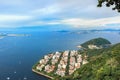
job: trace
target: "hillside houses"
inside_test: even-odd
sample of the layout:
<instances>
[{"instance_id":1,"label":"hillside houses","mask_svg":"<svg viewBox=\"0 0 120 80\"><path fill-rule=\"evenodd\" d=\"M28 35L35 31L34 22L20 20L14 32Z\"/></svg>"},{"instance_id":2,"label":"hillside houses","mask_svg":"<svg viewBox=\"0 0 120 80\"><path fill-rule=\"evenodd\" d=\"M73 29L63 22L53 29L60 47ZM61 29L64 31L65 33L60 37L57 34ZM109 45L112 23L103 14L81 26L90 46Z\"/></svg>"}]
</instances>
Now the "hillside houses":
<instances>
[{"instance_id":1,"label":"hillside houses","mask_svg":"<svg viewBox=\"0 0 120 80\"><path fill-rule=\"evenodd\" d=\"M82 55L77 52L79 51L73 50L71 51L67 50L63 52L58 52L58 51L52 54L45 55L43 58L43 59L40 60L39 63L36 67L36 68L38 71L43 72L43 71L47 73L50 73L55 72L52 74L56 74L62 77L66 75L66 71L68 71L69 76L70 75L76 70L81 67L81 65L88 63L88 62L87 60L82 58Z\"/></svg>"}]
</instances>

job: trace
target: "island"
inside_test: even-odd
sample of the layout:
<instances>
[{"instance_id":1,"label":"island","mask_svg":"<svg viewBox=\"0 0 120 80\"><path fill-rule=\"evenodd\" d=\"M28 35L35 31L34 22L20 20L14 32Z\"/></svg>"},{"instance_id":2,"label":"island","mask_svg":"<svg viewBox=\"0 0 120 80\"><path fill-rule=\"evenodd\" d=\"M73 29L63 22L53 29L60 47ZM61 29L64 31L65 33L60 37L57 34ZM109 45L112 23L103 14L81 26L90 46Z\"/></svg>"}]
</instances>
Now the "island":
<instances>
[{"instance_id":1,"label":"island","mask_svg":"<svg viewBox=\"0 0 120 80\"><path fill-rule=\"evenodd\" d=\"M0 33L0 39L2 39L6 37L19 37L30 36L29 34L12 34L4 33Z\"/></svg>"},{"instance_id":2,"label":"island","mask_svg":"<svg viewBox=\"0 0 120 80\"><path fill-rule=\"evenodd\" d=\"M51 53L43 56L43 58L38 61L32 68L32 71L36 73L47 77L53 80L89 80L87 79L92 80L119 80L120 78L120 60L119 62L120 56L120 43L112 45L107 39L101 38L96 38L91 40L90 40L82 44L81 44L83 47L85 43L86 46L87 44L87 48L78 50L68 50L61 52L56 51L55 53ZM89 48L88 45L94 45L98 47L102 46L102 48ZM111 45L108 47L103 47L107 45ZM95 43L99 41L99 43Z\"/></svg>"}]
</instances>

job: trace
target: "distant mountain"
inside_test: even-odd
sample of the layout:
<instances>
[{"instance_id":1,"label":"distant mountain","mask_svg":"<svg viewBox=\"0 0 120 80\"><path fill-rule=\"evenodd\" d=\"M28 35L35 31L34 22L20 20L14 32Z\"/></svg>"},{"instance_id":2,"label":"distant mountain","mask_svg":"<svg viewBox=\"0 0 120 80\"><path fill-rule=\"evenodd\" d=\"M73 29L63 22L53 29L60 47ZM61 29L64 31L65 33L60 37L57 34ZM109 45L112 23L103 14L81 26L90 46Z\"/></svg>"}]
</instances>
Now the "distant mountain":
<instances>
[{"instance_id":1,"label":"distant mountain","mask_svg":"<svg viewBox=\"0 0 120 80\"><path fill-rule=\"evenodd\" d=\"M56 32L63 32L64 33L69 32L71 31L65 30L60 30Z\"/></svg>"},{"instance_id":2,"label":"distant mountain","mask_svg":"<svg viewBox=\"0 0 120 80\"><path fill-rule=\"evenodd\" d=\"M90 30L93 31L120 31L120 29L92 29L94 30Z\"/></svg>"},{"instance_id":3,"label":"distant mountain","mask_svg":"<svg viewBox=\"0 0 120 80\"><path fill-rule=\"evenodd\" d=\"M104 29L101 31L120 31L120 29Z\"/></svg>"},{"instance_id":4,"label":"distant mountain","mask_svg":"<svg viewBox=\"0 0 120 80\"><path fill-rule=\"evenodd\" d=\"M90 40L80 45L85 48L92 48L90 49L95 48L97 49L98 48L104 47L111 44L111 42L106 39L102 38L97 38Z\"/></svg>"}]
</instances>

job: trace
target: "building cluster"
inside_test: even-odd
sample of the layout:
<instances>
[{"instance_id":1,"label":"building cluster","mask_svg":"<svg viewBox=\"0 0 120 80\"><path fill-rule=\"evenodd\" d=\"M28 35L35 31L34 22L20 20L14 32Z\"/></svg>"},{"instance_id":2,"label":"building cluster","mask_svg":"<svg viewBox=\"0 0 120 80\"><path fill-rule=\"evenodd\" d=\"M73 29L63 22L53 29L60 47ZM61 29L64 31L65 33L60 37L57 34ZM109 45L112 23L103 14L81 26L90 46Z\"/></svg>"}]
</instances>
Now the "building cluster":
<instances>
[{"instance_id":1,"label":"building cluster","mask_svg":"<svg viewBox=\"0 0 120 80\"><path fill-rule=\"evenodd\" d=\"M41 59L36 67L37 70L42 71L45 66L46 68L45 64L46 65L48 61L52 58L53 54L47 54L49 55L45 55L43 59Z\"/></svg>"},{"instance_id":2,"label":"building cluster","mask_svg":"<svg viewBox=\"0 0 120 80\"><path fill-rule=\"evenodd\" d=\"M52 72L52 70L53 72L56 66L55 65L58 61L60 57L61 53L60 52L56 52L52 57L51 61L46 65L44 71L48 73Z\"/></svg>"},{"instance_id":3,"label":"building cluster","mask_svg":"<svg viewBox=\"0 0 120 80\"><path fill-rule=\"evenodd\" d=\"M61 76L65 76L66 68L68 61L68 59L69 51L65 51L62 56L59 64L58 63L58 67L56 73L57 74Z\"/></svg>"},{"instance_id":4,"label":"building cluster","mask_svg":"<svg viewBox=\"0 0 120 80\"><path fill-rule=\"evenodd\" d=\"M82 61L82 57L79 53L78 55L78 52L74 50L70 52L70 57L69 70L69 75L73 73L76 69L80 68Z\"/></svg>"},{"instance_id":5,"label":"building cluster","mask_svg":"<svg viewBox=\"0 0 120 80\"><path fill-rule=\"evenodd\" d=\"M55 72L53 73L63 77L64 76L66 75L66 71L68 71L68 74L71 75L76 69L80 68L82 64L86 64L87 62L87 60L82 58L82 55L77 53L79 52L74 50L73 50L71 51L64 51L63 53L57 52L53 54L49 54L44 56L44 58L40 60L38 66L37 64L36 69L40 71L44 71L48 73L53 72Z\"/></svg>"}]
</instances>

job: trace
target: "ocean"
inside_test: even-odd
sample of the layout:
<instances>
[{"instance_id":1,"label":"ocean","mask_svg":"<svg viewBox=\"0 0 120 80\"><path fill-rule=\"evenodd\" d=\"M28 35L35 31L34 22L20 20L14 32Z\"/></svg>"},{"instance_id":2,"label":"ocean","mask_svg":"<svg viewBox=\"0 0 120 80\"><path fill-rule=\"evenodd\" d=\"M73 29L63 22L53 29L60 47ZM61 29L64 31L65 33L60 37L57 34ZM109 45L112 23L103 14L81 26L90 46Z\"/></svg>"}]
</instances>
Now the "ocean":
<instances>
[{"instance_id":1,"label":"ocean","mask_svg":"<svg viewBox=\"0 0 120 80\"><path fill-rule=\"evenodd\" d=\"M48 78L36 74L32 72L32 66L46 54L58 51L71 50L78 50L77 46L82 43L88 40L95 38L102 37L107 39L113 43L114 44L119 43L120 41L120 35L118 31L101 31L97 32L79 33L66 32L48 31L44 31L44 32L37 30L38 31L20 30L0 30L0 33L9 34L27 34L27 36L6 36L2 38L0 38L0 80L48 80Z\"/></svg>"}]
</instances>

